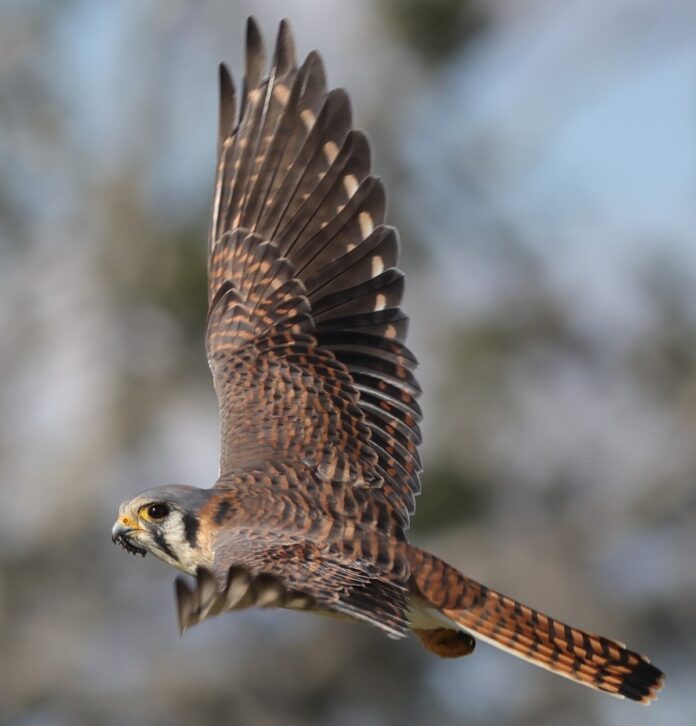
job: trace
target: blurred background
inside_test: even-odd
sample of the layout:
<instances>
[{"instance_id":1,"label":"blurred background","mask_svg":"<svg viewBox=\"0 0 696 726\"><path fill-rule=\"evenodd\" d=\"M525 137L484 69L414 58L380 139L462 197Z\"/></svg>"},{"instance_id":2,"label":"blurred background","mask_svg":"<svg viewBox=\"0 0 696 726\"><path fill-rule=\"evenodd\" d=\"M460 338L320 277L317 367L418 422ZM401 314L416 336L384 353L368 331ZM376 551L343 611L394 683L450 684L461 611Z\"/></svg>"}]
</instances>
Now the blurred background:
<instances>
[{"instance_id":1,"label":"blurred background","mask_svg":"<svg viewBox=\"0 0 696 726\"><path fill-rule=\"evenodd\" d=\"M339 0L133 0L95 3L84 0L1 0L0 16L0 723L15 726L241 724L255 726L381 724L688 724L696 712L696 7L690 0L391 0L343 2ZM350 89L356 123L372 137L376 170L390 193L390 221L401 229L412 348L422 363L425 475L411 537L478 579L570 623L630 643L668 673L665 691L650 709L596 694L480 644L472 658L439 662L413 641L393 643L369 628L277 611L239 613L205 623L177 641L171 570L151 557L135 561L109 542L118 502L151 486L182 481L208 487L217 476L218 413L203 350L205 244L215 153L218 60L227 59L240 79L245 17L257 14L270 44L282 14L291 18L300 55L319 47L332 85Z\"/></svg>"}]
</instances>

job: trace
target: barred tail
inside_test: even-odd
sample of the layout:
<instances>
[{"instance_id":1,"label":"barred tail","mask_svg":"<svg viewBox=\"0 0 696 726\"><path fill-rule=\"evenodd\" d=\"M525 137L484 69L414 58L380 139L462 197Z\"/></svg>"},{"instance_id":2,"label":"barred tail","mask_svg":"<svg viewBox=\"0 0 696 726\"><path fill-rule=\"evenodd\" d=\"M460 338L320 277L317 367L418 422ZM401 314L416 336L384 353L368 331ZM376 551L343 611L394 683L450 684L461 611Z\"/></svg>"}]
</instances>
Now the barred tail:
<instances>
[{"instance_id":1,"label":"barred tail","mask_svg":"<svg viewBox=\"0 0 696 726\"><path fill-rule=\"evenodd\" d=\"M664 675L643 656L629 650L621 643L573 628L465 577L455 569L428 553L416 548L409 548L413 583L418 593L463 630L494 646L567 678L618 697L624 697L646 704L654 700L663 683Z\"/></svg>"}]
</instances>

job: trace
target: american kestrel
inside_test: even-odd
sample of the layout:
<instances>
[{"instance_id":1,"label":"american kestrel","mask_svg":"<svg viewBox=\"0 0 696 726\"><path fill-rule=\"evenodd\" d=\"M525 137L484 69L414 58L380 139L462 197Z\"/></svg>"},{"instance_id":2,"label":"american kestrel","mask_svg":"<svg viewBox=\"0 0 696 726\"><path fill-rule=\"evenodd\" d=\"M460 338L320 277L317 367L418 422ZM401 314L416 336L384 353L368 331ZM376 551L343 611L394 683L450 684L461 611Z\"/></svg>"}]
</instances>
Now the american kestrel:
<instances>
[{"instance_id":1,"label":"american kestrel","mask_svg":"<svg viewBox=\"0 0 696 726\"><path fill-rule=\"evenodd\" d=\"M208 246L207 355L219 401L222 439L219 480L209 489L172 485L147 491L121 504L112 538L132 553L152 554L196 579L192 588L179 576L176 587L180 631L220 612L251 606L292 608L332 614L372 624L396 639L413 632L428 650L446 658L471 654L477 638L565 677L616 696L649 704L663 683L663 674L647 659L614 640L580 631L469 579L453 567L407 541L406 533L420 487L418 384L414 376L416 360L404 344L408 320L400 308L405 276L397 269L399 246L395 228L385 225L385 193L381 182L370 173L370 147L364 134L351 128L351 106L344 89L327 90L322 60L312 51L298 69L290 27L283 21L267 78L264 44L255 20L248 20L245 71L238 113L235 87L226 66L220 65L220 110L217 171Z\"/></svg>"}]
</instances>

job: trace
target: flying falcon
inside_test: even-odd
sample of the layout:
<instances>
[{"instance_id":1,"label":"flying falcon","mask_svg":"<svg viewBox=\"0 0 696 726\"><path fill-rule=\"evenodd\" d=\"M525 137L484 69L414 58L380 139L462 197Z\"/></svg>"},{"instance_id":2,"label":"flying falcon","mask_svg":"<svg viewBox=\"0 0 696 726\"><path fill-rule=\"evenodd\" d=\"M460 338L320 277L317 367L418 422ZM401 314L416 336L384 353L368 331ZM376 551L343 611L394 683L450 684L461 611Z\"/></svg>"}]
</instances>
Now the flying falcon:
<instances>
[{"instance_id":1,"label":"flying falcon","mask_svg":"<svg viewBox=\"0 0 696 726\"><path fill-rule=\"evenodd\" d=\"M219 402L222 437L219 479L210 490L181 485L151 489L121 504L112 538L132 553L148 552L195 578L191 587L181 576L175 581L180 631L219 613L251 606L308 610L369 623L395 639L413 632L428 650L446 658L471 654L477 638L569 679L613 695L649 704L663 683L663 674L645 658L616 641L576 629L473 581L433 555L409 543L406 534L420 485L418 385L414 376L416 360L405 345L408 319L400 308L405 276L397 269L399 245L395 228L385 225L385 191L370 171L370 148L364 133L352 129L350 100L343 89L327 90L321 57L312 51L298 69L289 25L282 21L267 78L264 44L255 20L248 20L245 77L239 97L227 68L221 65L218 161L208 247L207 355Z\"/></svg>"}]
</instances>

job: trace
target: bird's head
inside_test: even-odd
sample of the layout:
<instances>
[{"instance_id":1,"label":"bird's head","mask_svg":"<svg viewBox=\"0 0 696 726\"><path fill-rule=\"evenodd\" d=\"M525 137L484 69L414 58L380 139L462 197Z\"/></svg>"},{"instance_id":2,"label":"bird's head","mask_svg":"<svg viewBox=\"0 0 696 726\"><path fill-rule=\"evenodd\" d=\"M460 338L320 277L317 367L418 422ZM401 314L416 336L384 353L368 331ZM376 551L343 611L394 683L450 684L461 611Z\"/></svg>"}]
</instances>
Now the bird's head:
<instances>
[{"instance_id":1,"label":"bird's head","mask_svg":"<svg viewBox=\"0 0 696 726\"><path fill-rule=\"evenodd\" d=\"M199 514L211 491L184 485L173 485L148 490L122 503L112 530L112 541L121 545L130 553L144 556L148 552L178 569L191 574L200 566L210 566L210 554L201 534Z\"/></svg>"}]
</instances>

